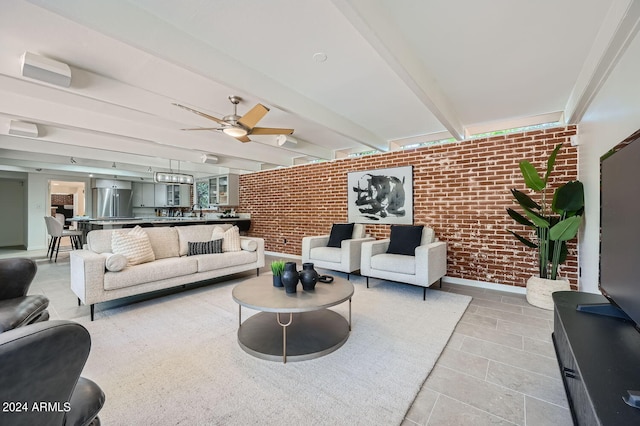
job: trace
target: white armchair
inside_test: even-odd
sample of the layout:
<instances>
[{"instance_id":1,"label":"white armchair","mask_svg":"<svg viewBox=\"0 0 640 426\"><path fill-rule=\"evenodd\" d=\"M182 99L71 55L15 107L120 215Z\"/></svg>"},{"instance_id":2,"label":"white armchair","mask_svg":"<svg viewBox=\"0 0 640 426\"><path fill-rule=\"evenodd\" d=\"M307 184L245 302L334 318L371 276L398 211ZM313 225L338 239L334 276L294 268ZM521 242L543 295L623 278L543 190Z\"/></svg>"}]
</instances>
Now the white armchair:
<instances>
[{"instance_id":1,"label":"white armchair","mask_svg":"<svg viewBox=\"0 0 640 426\"><path fill-rule=\"evenodd\" d=\"M354 224L352 238L343 240L340 247L327 247L331 235L311 236L302 238L302 263L310 262L314 263L314 267L328 269L346 273L348 280L350 274L360 269L361 253L361 247L364 242L374 241L374 237L365 237L365 228L363 224Z\"/></svg>"},{"instance_id":2,"label":"white armchair","mask_svg":"<svg viewBox=\"0 0 640 426\"><path fill-rule=\"evenodd\" d=\"M442 277L446 274L447 264L446 243L437 241L434 237L434 230L424 226L420 245L415 248L415 256L387 253L390 243L390 239L386 239L367 242L362 245L361 258L361 274L367 277L367 289L369 286L369 277L405 283L423 287L423 300L426 300L426 288L440 279L440 288Z\"/></svg>"}]
</instances>

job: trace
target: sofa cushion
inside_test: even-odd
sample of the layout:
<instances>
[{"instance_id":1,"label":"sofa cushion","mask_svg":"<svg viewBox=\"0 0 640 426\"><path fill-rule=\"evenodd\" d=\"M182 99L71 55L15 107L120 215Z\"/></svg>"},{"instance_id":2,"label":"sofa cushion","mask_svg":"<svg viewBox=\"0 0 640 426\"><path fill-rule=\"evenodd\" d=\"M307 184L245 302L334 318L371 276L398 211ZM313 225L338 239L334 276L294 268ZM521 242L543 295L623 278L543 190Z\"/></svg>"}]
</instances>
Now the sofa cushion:
<instances>
[{"instance_id":1,"label":"sofa cushion","mask_svg":"<svg viewBox=\"0 0 640 426\"><path fill-rule=\"evenodd\" d=\"M420 245L425 245L433 243L436 239L435 238L435 234L433 229L428 227L424 227L422 233L422 237Z\"/></svg>"},{"instance_id":2,"label":"sofa cushion","mask_svg":"<svg viewBox=\"0 0 640 426\"><path fill-rule=\"evenodd\" d=\"M155 257L149 238L145 231L138 226L128 231L114 231L111 236L112 238L112 250L114 254L120 254L125 256L128 260L128 265L135 265L154 261Z\"/></svg>"},{"instance_id":3,"label":"sofa cushion","mask_svg":"<svg viewBox=\"0 0 640 426\"><path fill-rule=\"evenodd\" d=\"M416 247L418 247L421 243L424 225L391 225L390 242L386 253L393 254L414 256Z\"/></svg>"},{"instance_id":4,"label":"sofa cushion","mask_svg":"<svg viewBox=\"0 0 640 426\"><path fill-rule=\"evenodd\" d=\"M126 267L128 263L128 258L121 254L106 253L102 253L105 257L105 267L108 271L117 272L122 270Z\"/></svg>"},{"instance_id":5,"label":"sofa cushion","mask_svg":"<svg viewBox=\"0 0 640 426\"><path fill-rule=\"evenodd\" d=\"M201 242L188 242L188 251L187 255L190 256L202 254L215 254L222 253L222 239L216 239L211 241Z\"/></svg>"},{"instance_id":6,"label":"sofa cushion","mask_svg":"<svg viewBox=\"0 0 640 426\"><path fill-rule=\"evenodd\" d=\"M203 272L237 266L255 262L257 261L257 252L242 251L238 252L229 252L220 254L208 255L198 255L190 257L197 260L198 263L197 272Z\"/></svg>"},{"instance_id":7,"label":"sofa cushion","mask_svg":"<svg viewBox=\"0 0 640 426\"><path fill-rule=\"evenodd\" d=\"M321 261L340 263L341 261L341 249L333 247L324 247L323 246L312 248L309 252L309 259L312 260L323 260Z\"/></svg>"},{"instance_id":8,"label":"sofa cushion","mask_svg":"<svg viewBox=\"0 0 640 426\"><path fill-rule=\"evenodd\" d=\"M354 224L349 222L348 224L333 224L332 227L327 247L335 247L340 248L342 240L348 239L352 239Z\"/></svg>"},{"instance_id":9,"label":"sofa cushion","mask_svg":"<svg viewBox=\"0 0 640 426\"><path fill-rule=\"evenodd\" d=\"M175 227L179 238L179 256L186 256L188 252L188 242L203 242L212 240L212 233L216 225L190 225L186 226L179 226Z\"/></svg>"},{"instance_id":10,"label":"sofa cushion","mask_svg":"<svg viewBox=\"0 0 640 426\"><path fill-rule=\"evenodd\" d=\"M107 272L104 276L104 290L113 290L161 280L173 278L189 274L194 274L197 270L197 262L194 257L177 257L161 259L156 261L133 266L129 266L120 272Z\"/></svg>"},{"instance_id":11,"label":"sofa cushion","mask_svg":"<svg viewBox=\"0 0 640 426\"><path fill-rule=\"evenodd\" d=\"M362 224L355 223L353 227L353 233L351 238L354 239L364 238L366 236L365 231L365 226L366 225Z\"/></svg>"},{"instance_id":12,"label":"sofa cushion","mask_svg":"<svg viewBox=\"0 0 640 426\"><path fill-rule=\"evenodd\" d=\"M391 272L415 275L415 256L411 256L394 254L383 253L371 257L371 268L375 270L381 270Z\"/></svg>"},{"instance_id":13,"label":"sofa cushion","mask_svg":"<svg viewBox=\"0 0 640 426\"><path fill-rule=\"evenodd\" d=\"M161 259L171 257L178 257L180 248L178 234L175 227L167 227L163 226L161 227L153 227L145 228L145 232L147 233L156 259Z\"/></svg>"},{"instance_id":14,"label":"sofa cushion","mask_svg":"<svg viewBox=\"0 0 640 426\"><path fill-rule=\"evenodd\" d=\"M258 248L258 243L254 240L246 238L240 238L240 242L241 248L242 250L251 251L256 251Z\"/></svg>"},{"instance_id":15,"label":"sofa cushion","mask_svg":"<svg viewBox=\"0 0 640 426\"><path fill-rule=\"evenodd\" d=\"M112 253L111 243L113 230L93 230L87 233L87 245L88 249L96 253Z\"/></svg>"}]
</instances>

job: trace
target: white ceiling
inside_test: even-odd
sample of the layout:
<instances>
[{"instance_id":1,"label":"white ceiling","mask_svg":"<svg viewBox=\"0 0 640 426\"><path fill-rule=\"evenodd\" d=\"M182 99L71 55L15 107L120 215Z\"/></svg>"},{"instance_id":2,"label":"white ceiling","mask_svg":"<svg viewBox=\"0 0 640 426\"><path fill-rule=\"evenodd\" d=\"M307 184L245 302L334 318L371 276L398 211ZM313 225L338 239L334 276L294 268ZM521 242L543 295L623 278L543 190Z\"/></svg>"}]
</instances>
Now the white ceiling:
<instances>
[{"instance_id":1,"label":"white ceiling","mask_svg":"<svg viewBox=\"0 0 640 426\"><path fill-rule=\"evenodd\" d=\"M31 172L37 169L149 179L152 171L175 170L203 176L235 171L242 172L289 165L315 159L334 159L353 152L397 149L404 144L455 137L460 140L473 133L550 121L576 123L639 27L640 0L549 0L527 1L499 0L108 0L1 0L0 5L0 170ZM171 105L174 101L220 118L234 111L227 96L240 95L239 116L259 102L271 109L258 126L295 128L296 148L279 148L273 136L251 136L253 142L242 143L218 131L182 131L189 127L213 127L215 123ZM71 87L64 88L22 77L20 56L27 51L69 64L73 73ZM11 119L36 123L41 133L37 139L7 135ZM202 153L219 156L219 165L201 164ZM319 52L327 55L325 63L312 59Z\"/></svg>"}]
</instances>

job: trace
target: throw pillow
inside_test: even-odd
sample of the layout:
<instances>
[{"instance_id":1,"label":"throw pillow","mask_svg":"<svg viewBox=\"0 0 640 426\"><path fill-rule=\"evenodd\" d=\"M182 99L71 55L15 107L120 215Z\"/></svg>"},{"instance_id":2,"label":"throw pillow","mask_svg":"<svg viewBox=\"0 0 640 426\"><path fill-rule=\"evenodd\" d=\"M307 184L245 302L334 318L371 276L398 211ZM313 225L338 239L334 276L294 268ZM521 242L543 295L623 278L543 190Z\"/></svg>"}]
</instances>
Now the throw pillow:
<instances>
[{"instance_id":1,"label":"throw pillow","mask_svg":"<svg viewBox=\"0 0 640 426\"><path fill-rule=\"evenodd\" d=\"M224 234L223 245L223 252L234 252L241 251L239 228L237 226L233 226L227 230Z\"/></svg>"},{"instance_id":2,"label":"throw pillow","mask_svg":"<svg viewBox=\"0 0 640 426\"><path fill-rule=\"evenodd\" d=\"M214 239L223 238L222 247L223 252L234 252L241 251L239 228L237 226L233 226L222 233L220 232L221 228L215 228L212 237Z\"/></svg>"},{"instance_id":3,"label":"throw pillow","mask_svg":"<svg viewBox=\"0 0 640 426\"><path fill-rule=\"evenodd\" d=\"M120 231L114 231L112 234L112 250L114 254L120 254L126 257L128 261L128 265L135 265L153 261L156 259L148 237L145 231L138 226L128 232Z\"/></svg>"},{"instance_id":4,"label":"throw pillow","mask_svg":"<svg viewBox=\"0 0 640 426\"><path fill-rule=\"evenodd\" d=\"M253 252L257 250L258 246L257 242L255 240L245 239L241 239L240 241L242 250Z\"/></svg>"},{"instance_id":5,"label":"throw pillow","mask_svg":"<svg viewBox=\"0 0 640 426\"><path fill-rule=\"evenodd\" d=\"M333 224L332 227L327 247L334 247L341 248L341 242L346 239L351 239L352 237L354 225L352 222L347 224Z\"/></svg>"},{"instance_id":6,"label":"throw pillow","mask_svg":"<svg viewBox=\"0 0 640 426\"><path fill-rule=\"evenodd\" d=\"M112 254L107 257L105 262L105 266L108 271L114 272L118 272L122 270L126 267L128 263L128 259L124 255L120 254Z\"/></svg>"},{"instance_id":7,"label":"throw pillow","mask_svg":"<svg viewBox=\"0 0 640 426\"><path fill-rule=\"evenodd\" d=\"M391 225L390 242L386 253L414 256L416 247L420 246L424 225Z\"/></svg>"},{"instance_id":8,"label":"throw pillow","mask_svg":"<svg viewBox=\"0 0 640 426\"><path fill-rule=\"evenodd\" d=\"M222 239L213 240L204 242L188 242L188 251L187 256L197 255L202 254L209 254L222 253Z\"/></svg>"}]
</instances>

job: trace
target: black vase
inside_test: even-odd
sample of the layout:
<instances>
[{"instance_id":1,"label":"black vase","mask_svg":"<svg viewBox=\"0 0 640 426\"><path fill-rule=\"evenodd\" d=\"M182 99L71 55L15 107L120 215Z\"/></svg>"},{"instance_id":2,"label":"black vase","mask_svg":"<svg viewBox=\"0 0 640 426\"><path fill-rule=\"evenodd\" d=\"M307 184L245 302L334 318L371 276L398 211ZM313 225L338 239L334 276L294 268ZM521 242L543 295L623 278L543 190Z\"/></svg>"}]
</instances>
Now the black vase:
<instances>
[{"instance_id":1,"label":"black vase","mask_svg":"<svg viewBox=\"0 0 640 426\"><path fill-rule=\"evenodd\" d=\"M315 271L313 263L303 263L303 269L299 273L299 279L302 284L303 290L314 290L316 284L318 280L318 275L317 271Z\"/></svg>"},{"instance_id":2,"label":"black vase","mask_svg":"<svg viewBox=\"0 0 640 426\"><path fill-rule=\"evenodd\" d=\"M281 278L282 283L285 288L286 293L295 293L296 289L299 279L299 275L296 266L296 262L286 262Z\"/></svg>"}]
</instances>

